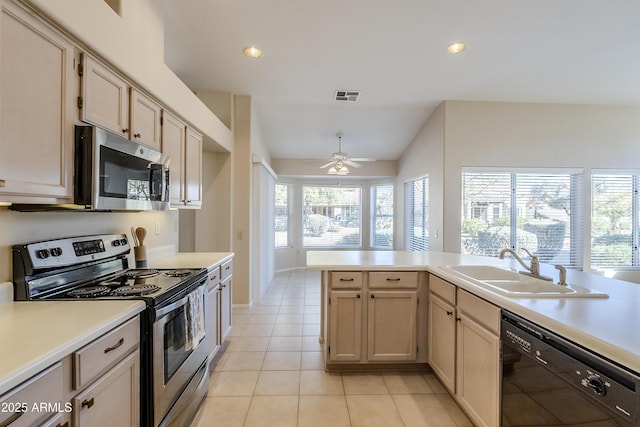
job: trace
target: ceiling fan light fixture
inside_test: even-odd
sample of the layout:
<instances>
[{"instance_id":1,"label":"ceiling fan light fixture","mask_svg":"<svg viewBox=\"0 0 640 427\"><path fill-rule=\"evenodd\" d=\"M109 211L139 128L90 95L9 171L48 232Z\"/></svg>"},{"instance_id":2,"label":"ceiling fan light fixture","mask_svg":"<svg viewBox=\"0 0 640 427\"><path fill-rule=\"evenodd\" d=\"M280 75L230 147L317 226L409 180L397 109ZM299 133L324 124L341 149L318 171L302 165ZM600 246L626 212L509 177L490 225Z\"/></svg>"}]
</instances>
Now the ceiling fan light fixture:
<instances>
[{"instance_id":1,"label":"ceiling fan light fixture","mask_svg":"<svg viewBox=\"0 0 640 427\"><path fill-rule=\"evenodd\" d=\"M336 169L335 165L333 165L328 169L327 174L332 175L337 175L338 173L337 169Z\"/></svg>"},{"instance_id":2,"label":"ceiling fan light fixture","mask_svg":"<svg viewBox=\"0 0 640 427\"><path fill-rule=\"evenodd\" d=\"M342 165L337 171L337 175L340 175L344 176L345 175L349 175L350 171L349 170L346 166Z\"/></svg>"},{"instance_id":3,"label":"ceiling fan light fixture","mask_svg":"<svg viewBox=\"0 0 640 427\"><path fill-rule=\"evenodd\" d=\"M447 47L447 53L452 54L457 54L463 52L466 48L466 44L461 42L454 42Z\"/></svg>"}]
</instances>

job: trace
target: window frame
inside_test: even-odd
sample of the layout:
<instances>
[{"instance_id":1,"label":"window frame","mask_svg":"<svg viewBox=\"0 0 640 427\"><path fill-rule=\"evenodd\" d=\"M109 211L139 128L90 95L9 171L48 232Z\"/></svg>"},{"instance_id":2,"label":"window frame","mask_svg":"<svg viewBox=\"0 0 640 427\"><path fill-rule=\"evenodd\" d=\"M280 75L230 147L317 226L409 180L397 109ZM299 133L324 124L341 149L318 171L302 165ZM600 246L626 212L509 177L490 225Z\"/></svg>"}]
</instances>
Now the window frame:
<instances>
[{"instance_id":1,"label":"window frame","mask_svg":"<svg viewBox=\"0 0 640 427\"><path fill-rule=\"evenodd\" d=\"M292 229L292 221L293 217L292 208L292 201L294 185L290 183L276 182L274 186L274 247L276 250L281 249L293 248ZM278 186L282 186L286 187L287 200L285 208L286 223L287 225L286 230L286 245L278 245L278 240L276 237L276 233L278 232L276 224L278 205L276 205L278 192L276 190Z\"/></svg>"},{"instance_id":2,"label":"window frame","mask_svg":"<svg viewBox=\"0 0 640 427\"><path fill-rule=\"evenodd\" d=\"M383 182L379 183L374 183L370 184L370 217L370 247L375 249L388 250L394 250L395 211L395 185L391 182ZM391 239L390 246L386 246L376 245L376 226L378 218L391 218ZM377 205L378 187L391 187L391 214L378 214L376 207Z\"/></svg>"}]
</instances>

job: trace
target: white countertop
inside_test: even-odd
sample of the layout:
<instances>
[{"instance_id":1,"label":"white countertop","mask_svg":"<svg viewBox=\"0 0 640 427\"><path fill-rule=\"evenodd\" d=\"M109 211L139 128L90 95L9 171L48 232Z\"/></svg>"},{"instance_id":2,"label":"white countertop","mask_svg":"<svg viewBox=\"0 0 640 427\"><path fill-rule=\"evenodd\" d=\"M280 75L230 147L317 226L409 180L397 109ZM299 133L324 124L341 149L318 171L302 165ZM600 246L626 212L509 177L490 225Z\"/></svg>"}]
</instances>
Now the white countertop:
<instances>
[{"instance_id":1,"label":"white countertop","mask_svg":"<svg viewBox=\"0 0 640 427\"><path fill-rule=\"evenodd\" d=\"M496 293L462 278L441 267L448 265L490 265L506 268L521 269L515 260L437 252L375 251L308 251L306 268L324 270L424 270L433 273L480 297L530 320L635 371L640 373L640 334L636 331L640 323L640 285L571 270L567 270L567 281L572 284L607 293L610 298L512 298ZM557 279L558 273L552 266L541 264L541 273Z\"/></svg>"},{"instance_id":2,"label":"white countertop","mask_svg":"<svg viewBox=\"0 0 640 427\"><path fill-rule=\"evenodd\" d=\"M234 254L230 252L180 252L149 260L148 264L150 268L205 268L209 269L215 266L233 258Z\"/></svg>"},{"instance_id":3,"label":"white countertop","mask_svg":"<svg viewBox=\"0 0 640 427\"><path fill-rule=\"evenodd\" d=\"M91 301L52 301L8 302L0 303L0 340L2 347L0 354L0 395L21 383L139 313L145 308L144 302L129 300L93 300Z\"/></svg>"}]
</instances>

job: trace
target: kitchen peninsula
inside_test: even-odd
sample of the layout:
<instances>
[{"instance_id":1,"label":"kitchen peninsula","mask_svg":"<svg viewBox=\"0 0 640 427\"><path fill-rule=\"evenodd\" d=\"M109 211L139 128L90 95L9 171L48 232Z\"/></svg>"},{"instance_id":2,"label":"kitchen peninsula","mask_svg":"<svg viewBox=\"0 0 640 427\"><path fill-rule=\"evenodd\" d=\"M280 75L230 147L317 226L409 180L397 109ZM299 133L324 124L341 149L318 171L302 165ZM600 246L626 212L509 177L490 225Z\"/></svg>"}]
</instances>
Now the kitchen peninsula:
<instances>
[{"instance_id":1,"label":"kitchen peninsula","mask_svg":"<svg viewBox=\"0 0 640 427\"><path fill-rule=\"evenodd\" d=\"M364 366L370 369L392 366L421 368L426 360L452 395L478 425L499 425L500 312L506 310L555 333L637 374L640 370L640 337L630 333L629 325L640 325L640 285L576 271L567 271L567 282L609 296L604 298L509 297L457 274L449 266L490 266L517 271L522 268L515 260L437 252L375 251L308 251L307 268L321 271L321 326L320 339L323 343L326 369L350 369ZM553 266L542 264L540 273L558 280L558 273ZM414 351L407 343L418 342L414 354L399 357L402 350ZM451 337L443 336L443 329L452 324ZM381 348L387 358L377 359ZM406 330L408 325L414 325L416 332Z\"/></svg>"}]
</instances>

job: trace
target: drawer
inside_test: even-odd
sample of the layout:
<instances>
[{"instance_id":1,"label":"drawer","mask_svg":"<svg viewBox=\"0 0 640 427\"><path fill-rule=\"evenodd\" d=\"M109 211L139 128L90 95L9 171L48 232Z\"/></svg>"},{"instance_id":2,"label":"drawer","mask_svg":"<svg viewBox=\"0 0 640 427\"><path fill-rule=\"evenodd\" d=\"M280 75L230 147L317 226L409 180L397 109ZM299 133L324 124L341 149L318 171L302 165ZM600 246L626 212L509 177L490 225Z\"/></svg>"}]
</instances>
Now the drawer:
<instances>
[{"instance_id":1,"label":"drawer","mask_svg":"<svg viewBox=\"0 0 640 427\"><path fill-rule=\"evenodd\" d=\"M55 405L59 405L60 410L65 410L63 399L63 372L62 365L58 362L33 377L11 391L0 397L0 426L9 425L13 427L19 427L37 425L58 411ZM48 404L54 408L43 409L39 409L41 403Z\"/></svg>"},{"instance_id":2,"label":"drawer","mask_svg":"<svg viewBox=\"0 0 640 427\"><path fill-rule=\"evenodd\" d=\"M208 289L210 290L214 288L220 283L221 277L221 273L220 266L217 266L212 269L208 271Z\"/></svg>"},{"instance_id":3,"label":"drawer","mask_svg":"<svg viewBox=\"0 0 640 427\"><path fill-rule=\"evenodd\" d=\"M333 289L362 289L363 276L363 272L357 272L341 271L339 272L330 272L330 287Z\"/></svg>"},{"instance_id":4,"label":"drawer","mask_svg":"<svg viewBox=\"0 0 640 427\"><path fill-rule=\"evenodd\" d=\"M221 265L220 270L221 270L220 275L220 280L223 281L228 277L232 275L233 271L233 260L229 260Z\"/></svg>"},{"instance_id":5,"label":"drawer","mask_svg":"<svg viewBox=\"0 0 640 427\"><path fill-rule=\"evenodd\" d=\"M368 288L407 288L416 289L418 285L418 272L407 272L404 271L400 272L370 272L369 275Z\"/></svg>"},{"instance_id":6,"label":"drawer","mask_svg":"<svg viewBox=\"0 0 640 427\"><path fill-rule=\"evenodd\" d=\"M439 296L450 304L455 305L456 286L444 280L437 276L433 275L429 275L429 288L431 292Z\"/></svg>"},{"instance_id":7,"label":"drawer","mask_svg":"<svg viewBox=\"0 0 640 427\"><path fill-rule=\"evenodd\" d=\"M82 388L92 382L93 380L113 366L134 349L138 347L140 338L140 321L138 316L132 319L77 351L73 353L74 367L74 385L76 389Z\"/></svg>"},{"instance_id":8,"label":"drawer","mask_svg":"<svg viewBox=\"0 0 640 427\"><path fill-rule=\"evenodd\" d=\"M474 319L490 330L499 335L500 327L500 318L501 312L500 308L472 294L461 289L458 289L458 309L463 313Z\"/></svg>"}]
</instances>

